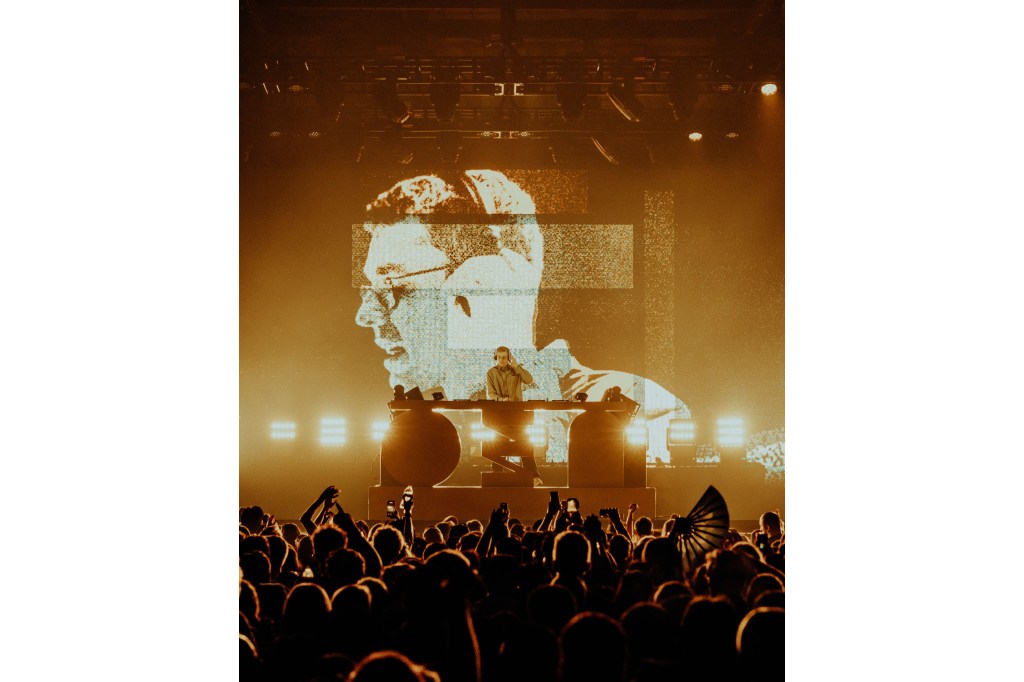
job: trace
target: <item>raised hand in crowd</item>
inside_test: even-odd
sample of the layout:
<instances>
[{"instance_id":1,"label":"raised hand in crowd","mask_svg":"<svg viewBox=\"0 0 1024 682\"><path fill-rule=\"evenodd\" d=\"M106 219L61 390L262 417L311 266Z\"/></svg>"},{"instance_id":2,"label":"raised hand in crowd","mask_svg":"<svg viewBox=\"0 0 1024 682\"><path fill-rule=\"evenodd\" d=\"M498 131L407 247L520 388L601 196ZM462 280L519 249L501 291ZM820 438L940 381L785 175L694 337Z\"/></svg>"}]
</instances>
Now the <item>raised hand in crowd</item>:
<instances>
[{"instance_id":1,"label":"raised hand in crowd","mask_svg":"<svg viewBox=\"0 0 1024 682\"><path fill-rule=\"evenodd\" d=\"M679 513L673 513L670 518L671 522L671 528L667 536L671 539L676 540L682 533L684 524L677 523L680 518Z\"/></svg>"},{"instance_id":2,"label":"raised hand in crowd","mask_svg":"<svg viewBox=\"0 0 1024 682\"><path fill-rule=\"evenodd\" d=\"M363 534L353 518L337 504L337 513L334 518L335 524L346 534L346 547L361 555L365 563L365 576L376 578L380 576L382 568L382 561L378 552Z\"/></svg>"},{"instance_id":3,"label":"raised hand in crowd","mask_svg":"<svg viewBox=\"0 0 1024 682\"><path fill-rule=\"evenodd\" d=\"M605 537L599 517L593 514L589 514L583 521L583 532L592 545L599 547L604 546L605 542Z\"/></svg>"},{"instance_id":4,"label":"raised hand in crowd","mask_svg":"<svg viewBox=\"0 0 1024 682\"><path fill-rule=\"evenodd\" d=\"M556 533L560 533L575 524L582 525L583 519L579 507L579 502L574 498L570 498L561 501L558 515L555 521L555 525L554 529Z\"/></svg>"},{"instance_id":5,"label":"raised hand in crowd","mask_svg":"<svg viewBox=\"0 0 1024 682\"><path fill-rule=\"evenodd\" d=\"M332 521L334 514L331 510L332 506L337 504L336 500L338 495L338 490L333 486L329 486L332 493L330 498L325 500L321 509L315 520L316 526L322 526L332 523Z\"/></svg>"},{"instance_id":6,"label":"raised hand in crowd","mask_svg":"<svg viewBox=\"0 0 1024 682\"><path fill-rule=\"evenodd\" d=\"M337 488L332 485L327 487L303 514L300 520L304 528L308 534L312 534L318 526L322 524L330 508L335 502L339 493ZM317 508L323 505L315 521L313 517Z\"/></svg>"},{"instance_id":7,"label":"raised hand in crowd","mask_svg":"<svg viewBox=\"0 0 1024 682\"><path fill-rule=\"evenodd\" d=\"M538 528L541 532L552 531L552 525L561 508L559 501L557 491L551 491L546 513Z\"/></svg>"},{"instance_id":8,"label":"raised hand in crowd","mask_svg":"<svg viewBox=\"0 0 1024 682\"><path fill-rule=\"evenodd\" d=\"M569 521L567 509L567 500L560 500L559 509L553 523L553 529L555 533L560 533L568 528L569 524Z\"/></svg>"},{"instance_id":9,"label":"raised hand in crowd","mask_svg":"<svg viewBox=\"0 0 1024 682\"><path fill-rule=\"evenodd\" d=\"M263 519L262 526L261 535L273 535L282 536L281 527L277 522L275 516L271 514L265 514Z\"/></svg>"},{"instance_id":10,"label":"raised hand in crowd","mask_svg":"<svg viewBox=\"0 0 1024 682\"><path fill-rule=\"evenodd\" d=\"M608 517L612 527L617 533L630 538L630 534L625 526L622 522L619 511L616 507L607 508ZM631 514L635 505L631 505L630 511L629 513Z\"/></svg>"},{"instance_id":11,"label":"raised hand in crowd","mask_svg":"<svg viewBox=\"0 0 1024 682\"><path fill-rule=\"evenodd\" d=\"M608 552L606 537L599 517L592 514L583 519L583 533L591 545L591 574L595 583L612 585L616 582L615 563Z\"/></svg>"},{"instance_id":12,"label":"raised hand in crowd","mask_svg":"<svg viewBox=\"0 0 1024 682\"><path fill-rule=\"evenodd\" d=\"M754 530L751 534L751 544L755 545L762 553L765 557L771 553L771 543L768 534L759 530Z\"/></svg>"},{"instance_id":13,"label":"raised hand in crowd","mask_svg":"<svg viewBox=\"0 0 1024 682\"><path fill-rule=\"evenodd\" d=\"M478 554L483 557L490 555L500 539L506 538L510 536L509 530L507 525L509 517L508 507L504 503L500 506L492 510L487 527L485 528L478 547Z\"/></svg>"},{"instance_id":14,"label":"raised hand in crowd","mask_svg":"<svg viewBox=\"0 0 1024 682\"><path fill-rule=\"evenodd\" d=\"M635 515L638 510L638 503L631 503L629 506L625 523L626 533L630 540L635 543L634 527Z\"/></svg>"}]
</instances>

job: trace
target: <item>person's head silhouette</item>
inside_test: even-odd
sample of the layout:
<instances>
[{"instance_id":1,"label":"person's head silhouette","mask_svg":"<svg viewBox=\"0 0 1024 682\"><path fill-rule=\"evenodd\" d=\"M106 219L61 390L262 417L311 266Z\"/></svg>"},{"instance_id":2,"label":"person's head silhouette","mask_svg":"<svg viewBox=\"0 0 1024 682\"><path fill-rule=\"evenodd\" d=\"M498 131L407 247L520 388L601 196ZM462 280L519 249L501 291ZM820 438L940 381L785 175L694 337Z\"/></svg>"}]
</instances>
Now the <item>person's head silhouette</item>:
<instances>
[{"instance_id":1,"label":"person's head silhouette","mask_svg":"<svg viewBox=\"0 0 1024 682\"><path fill-rule=\"evenodd\" d=\"M560 677L563 682L620 682L624 679L628 654L626 634L618 622L603 614L586 612L574 617L564 628L559 639L560 655Z\"/></svg>"}]
</instances>

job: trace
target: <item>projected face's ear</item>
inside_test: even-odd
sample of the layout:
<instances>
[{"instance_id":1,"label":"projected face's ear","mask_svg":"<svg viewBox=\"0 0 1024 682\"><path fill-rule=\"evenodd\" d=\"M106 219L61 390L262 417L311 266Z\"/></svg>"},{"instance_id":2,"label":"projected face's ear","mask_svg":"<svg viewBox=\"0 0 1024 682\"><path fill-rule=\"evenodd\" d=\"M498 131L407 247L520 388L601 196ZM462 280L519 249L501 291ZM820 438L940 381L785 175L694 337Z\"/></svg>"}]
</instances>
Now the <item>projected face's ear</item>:
<instances>
[{"instance_id":1,"label":"projected face's ear","mask_svg":"<svg viewBox=\"0 0 1024 682\"><path fill-rule=\"evenodd\" d=\"M474 257L467 260L449 276L442 288L450 295L449 302L448 339L450 347L480 349L509 344L531 346L533 341L533 316L541 273L520 255L504 248L501 254Z\"/></svg>"},{"instance_id":2,"label":"projected face's ear","mask_svg":"<svg viewBox=\"0 0 1024 682\"><path fill-rule=\"evenodd\" d=\"M461 295L457 295L455 298L455 303L462 311L466 317L471 317L471 310L470 305L468 300L465 296Z\"/></svg>"},{"instance_id":3,"label":"projected face's ear","mask_svg":"<svg viewBox=\"0 0 1024 682\"><path fill-rule=\"evenodd\" d=\"M446 280L445 287L454 292L464 292L471 297L474 293L507 291L514 290L525 291L536 290L540 285L541 271L519 254L506 248L497 255L478 256L465 260Z\"/></svg>"}]
</instances>

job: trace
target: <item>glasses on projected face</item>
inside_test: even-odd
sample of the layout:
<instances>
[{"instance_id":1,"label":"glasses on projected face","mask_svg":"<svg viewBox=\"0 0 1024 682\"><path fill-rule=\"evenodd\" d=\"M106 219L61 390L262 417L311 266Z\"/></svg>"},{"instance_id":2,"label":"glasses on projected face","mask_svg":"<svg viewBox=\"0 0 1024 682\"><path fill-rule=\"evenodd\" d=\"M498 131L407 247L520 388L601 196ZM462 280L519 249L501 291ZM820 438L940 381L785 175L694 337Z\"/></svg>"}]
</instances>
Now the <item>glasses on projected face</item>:
<instances>
[{"instance_id":1,"label":"glasses on projected face","mask_svg":"<svg viewBox=\"0 0 1024 682\"><path fill-rule=\"evenodd\" d=\"M414 277L448 269L448 264L437 267L399 275L385 276L384 281L385 287L360 286L362 301L371 304L375 302L382 312L389 314L395 310L402 299L415 289L405 284L396 284L396 282Z\"/></svg>"}]
</instances>

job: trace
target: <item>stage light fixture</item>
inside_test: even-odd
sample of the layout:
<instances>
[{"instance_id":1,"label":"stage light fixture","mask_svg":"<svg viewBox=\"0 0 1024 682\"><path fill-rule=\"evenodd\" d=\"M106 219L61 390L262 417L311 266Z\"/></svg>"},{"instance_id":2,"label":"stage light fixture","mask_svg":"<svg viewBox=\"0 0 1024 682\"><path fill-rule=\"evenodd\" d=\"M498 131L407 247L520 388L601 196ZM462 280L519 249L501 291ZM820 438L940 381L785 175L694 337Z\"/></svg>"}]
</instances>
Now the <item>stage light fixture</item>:
<instances>
[{"instance_id":1,"label":"stage light fixture","mask_svg":"<svg viewBox=\"0 0 1024 682\"><path fill-rule=\"evenodd\" d=\"M583 119L584 110L587 104L587 86L583 83L559 83L555 88L555 95L558 99L558 104L562 111L562 119L567 123L574 123Z\"/></svg>"},{"instance_id":2,"label":"stage light fixture","mask_svg":"<svg viewBox=\"0 0 1024 682\"><path fill-rule=\"evenodd\" d=\"M342 418L332 417L326 417L321 419L320 424L320 442L321 446L337 446L344 445L347 441L347 427L346 420Z\"/></svg>"},{"instance_id":3,"label":"stage light fixture","mask_svg":"<svg viewBox=\"0 0 1024 682\"><path fill-rule=\"evenodd\" d=\"M609 86L605 93L619 113L628 120L638 124L646 114L646 108L638 99L635 93L635 87L632 81L619 81Z\"/></svg>"},{"instance_id":4,"label":"stage light fixture","mask_svg":"<svg viewBox=\"0 0 1024 682\"><path fill-rule=\"evenodd\" d=\"M397 82L392 76L382 81L378 81L375 87L374 97L382 113L391 121L397 124L405 123L411 115L406 104L397 96Z\"/></svg>"},{"instance_id":5,"label":"stage light fixture","mask_svg":"<svg viewBox=\"0 0 1024 682\"><path fill-rule=\"evenodd\" d=\"M739 136L739 134L735 132L729 132L724 136L728 139L737 139Z\"/></svg>"},{"instance_id":6,"label":"stage light fixture","mask_svg":"<svg viewBox=\"0 0 1024 682\"><path fill-rule=\"evenodd\" d=\"M685 121L691 118L699 96L699 87L694 73L690 70L684 69L669 82L668 89L668 96L675 120L681 122Z\"/></svg>"},{"instance_id":7,"label":"stage light fixture","mask_svg":"<svg viewBox=\"0 0 1024 682\"><path fill-rule=\"evenodd\" d=\"M456 111L460 97L460 88L457 82L458 75L452 70L445 70L440 72L430 88L430 97L435 113L435 117L439 123L447 125L454 122L456 115Z\"/></svg>"},{"instance_id":8,"label":"stage light fixture","mask_svg":"<svg viewBox=\"0 0 1024 682\"><path fill-rule=\"evenodd\" d=\"M560 74L560 81L555 85L556 98L561 109L563 119L567 122L577 122L583 118L587 91L585 80L585 67L582 61L574 60L564 66Z\"/></svg>"},{"instance_id":9,"label":"stage light fixture","mask_svg":"<svg viewBox=\"0 0 1024 682\"><path fill-rule=\"evenodd\" d=\"M667 434L667 446L684 445L692 445L695 440L695 424L692 420L686 419L670 419Z\"/></svg>"},{"instance_id":10,"label":"stage light fixture","mask_svg":"<svg viewBox=\"0 0 1024 682\"><path fill-rule=\"evenodd\" d=\"M590 139L595 147L604 159L613 165L620 165L620 161L598 141L596 137L591 137Z\"/></svg>"},{"instance_id":11,"label":"stage light fixture","mask_svg":"<svg viewBox=\"0 0 1024 682\"><path fill-rule=\"evenodd\" d=\"M376 441L381 441L385 436L390 426L390 422L385 420L373 421L372 428L372 438Z\"/></svg>"},{"instance_id":12,"label":"stage light fixture","mask_svg":"<svg viewBox=\"0 0 1024 682\"><path fill-rule=\"evenodd\" d=\"M734 417L717 419L716 438L717 442L720 447L740 447L744 445L746 440L745 431L745 424L743 419Z\"/></svg>"},{"instance_id":13,"label":"stage light fixture","mask_svg":"<svg viewBox=\"0 0 1024 682\"><path fill-rule=\"evenodd\" d=\"M439 131L437 135L436 147L442 163L454 165L458 163L462 150L461 137L460 133L453 131Z\"/></svg>"},{"instance_id":14,"label":"stage light fixture","mask_svg":"<svg viewBox=\"0 0 1024 682\"><path fill-rule=\"evenodd\" d=\"M703 136L701 132L694 131L689 134L688 137L690 140L696 142L702 140Z\"/></svg>"},{"instance_id":15,"label":"stage light fixture","mask_svg":"<svg viewBox=\"0 0 1024 682\"><path fill-rule=\"evenodd\" d=\"M646 445L648 440L648 430L645 424L641 423L631 424L625 428L625 432L626 438L628 443L634 445Z\"/></svg>"},{"instance_id":16,"label":"stage light fixture","mask_svg":"<svg viewBox=\"0 0 1024 682\"><path fill-rule=\"evenodd\" d=\"M584 392L579 392L574 395L574 400L578 402L586 402L588 398L588 394Z\"/></svg>"},{"instance_id":17,"label":"stage light fixture","mask_svg":"<svg viewBox=\"0 0 1024 682\"><path fill-rule=\"evenodd\" d=\"M567 122L578 122L583 118L586 99L586 85L582 83L560 83L556 85L556 97L562 112L563 119Z\"/></svg>"},{"instance_id":18,"label":"stage light fixture","mask_svg":"<svg viewBox=\"0 0 1024 682\"><path fill-rule=\"evenodd\" d=\"M285 421L276 421L271 423L271 427L270 436L272 440L295 440L296 436L296 426L295 422Z\"/></svg>"},{"instance_id":19,"label":"stage light fixture","mask_svg":"<svg viewBox=\"0 0 1024 682\"><path fill-rule=\"evenodd\" d=\"M768 96L776 94L778 90L778 86L774 83L769 82L762 85L761 89L761 93L766 96Z\"/></svg>"}]
</instances>

